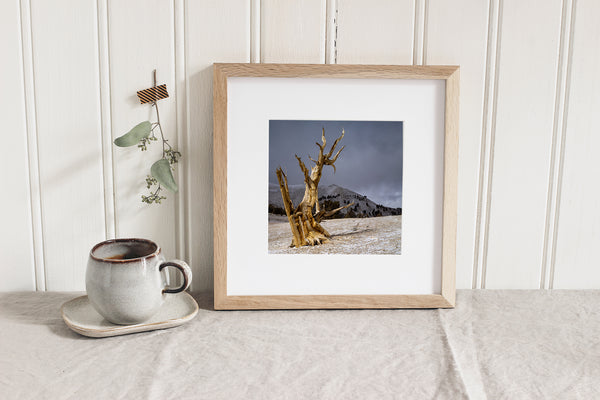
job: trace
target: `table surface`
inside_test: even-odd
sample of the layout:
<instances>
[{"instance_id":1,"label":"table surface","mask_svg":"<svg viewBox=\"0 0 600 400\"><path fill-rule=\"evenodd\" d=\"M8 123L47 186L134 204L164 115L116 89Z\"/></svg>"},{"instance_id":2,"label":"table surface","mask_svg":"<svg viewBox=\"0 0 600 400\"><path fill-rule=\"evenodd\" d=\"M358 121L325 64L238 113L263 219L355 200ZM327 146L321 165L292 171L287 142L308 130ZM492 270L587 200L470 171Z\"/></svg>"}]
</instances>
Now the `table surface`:
<instances>
[{"instance_id":1,"label":"table surface","mask_svg":"<svg viewBox=\"0 0 600 400\"><path fill-rule=\"evenodd\" d=\"M600 291L516 291L464 290L457 292L457 308L447 310L334 310L290 311L213 311L211 295L195 295L201 309L195 320L176 328L101 339L83 337L69 330L60 317L60 305L82 293L0 293L0 396L4 399L143 399L305 399L468 398L479 399L600 398Z\"/></svg>"}]
</instances>

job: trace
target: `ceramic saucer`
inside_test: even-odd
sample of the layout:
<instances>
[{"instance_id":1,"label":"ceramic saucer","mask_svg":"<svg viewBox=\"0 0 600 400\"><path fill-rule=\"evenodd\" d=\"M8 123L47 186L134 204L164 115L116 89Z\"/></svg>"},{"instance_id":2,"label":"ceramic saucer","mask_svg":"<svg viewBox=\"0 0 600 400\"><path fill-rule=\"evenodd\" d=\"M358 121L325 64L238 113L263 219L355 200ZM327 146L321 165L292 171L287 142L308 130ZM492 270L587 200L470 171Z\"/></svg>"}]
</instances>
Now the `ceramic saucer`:
<instances>
[{"instance_id":1,"label":"ceramic saucer","mask_svg":"<svg viewBox=\"0 0 600 400\"><path fill-rule=\"evenodd\" d=\"M116 325L104 319L92 306L87 296L81 296L65 303L61 309L62 318L70 329L82 335L90 337L100 338L175 327L189 321L195 317L199 309L198 305L191 295L186 292L176 294L167 296L163 305L159 311L150 319L142 323L131 325Z\"/></svg>"}]
</instances>

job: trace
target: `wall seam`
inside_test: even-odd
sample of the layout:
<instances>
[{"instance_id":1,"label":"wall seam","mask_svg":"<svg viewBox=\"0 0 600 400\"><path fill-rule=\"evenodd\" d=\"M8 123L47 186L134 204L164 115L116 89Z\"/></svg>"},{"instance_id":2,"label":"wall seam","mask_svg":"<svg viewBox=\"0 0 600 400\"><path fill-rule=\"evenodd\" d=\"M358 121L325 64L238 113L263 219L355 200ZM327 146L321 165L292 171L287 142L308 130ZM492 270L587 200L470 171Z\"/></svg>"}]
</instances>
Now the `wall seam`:
<instances>
[{"instance_id":1,"label":"wall seam","mask_svg":"<svg viewBox=\"0 0 600 400\"><path fill-rule=\"evenodd\" d=\"M250 0L250 33L249 37L250 41L250 63L260 63L261 57L261 37L260 22L261 4L260 0Z\"/></svg>"},{"instance_id":2,"label":"wall seam","mask_svg":"<svg viewBox=\"0 0 600 400\"><path fill-rule=\"evenodd\" d=\"M190 134L189 136L191 122L190 117L190 107L188 69L188 41L187 0L178 0L181 4L180 25L183 25L179 28L182 38L182 43L179 44L184 48L181 54L183 65L179 68L183 75L183 83L182 87L184 91L183 96L178 95L178 99L183 98L184 103L181 108L183 124L185 128L183 139L185 143L186 152L188 155L185 160L185 184L188 189L191 188L191 164L189 158L191 151ZM187 257L186 260L190 265L194 266L193 252L191 247L192 241L192 226L190 219L192 214L191 209L191 196L192 190L187 190L185 196L185 214L186 218L185 235L185 244ZM193 280L189 290L194 290L195 285Z\"/></svg>"},{"instance_id":3,"label":"wall seam","mask_svg":"<svg viewBox=\"0 0 600 400\"><path fill-rule=\"evenodd\" d=\"M326 16L326 36L325 40L326 56L326 64L337 64L337 35L338 25L337 27L338 20L337 15L338 11L338 7L337 0L327 0L326 5L327 9Z\"/></svg>"},{"instance_id":4,"label":"wall seam","mask_svg":"<svg viewBox=\"0 0 600 400\"><path fill-rule=\"evenodd\" d=\"M115 172L117 168L117 164L116 157L114 157L114 151L112 139L112 133L115 131L114 126L114 121L112 117L113 100L112 81L110 78L111 63L110 46L111 41L110 36L110 0L106 0L106 48L107 46L106 60L108 68L108 83L107 87L108 93L109 112L110 118L109 117L110 124L109 129L111 133L110 147L111 159L112 189L113 205L114 233L115 237L120 237L118 219L117 194L116 196L117 188L115 178Z\"/></svg>"},{"instance_id":5,"label":"wall seam","mask_svg":"<svg viewBox=\"0 0 600 400\"><path fill-rule=\"evenodd\" d=\"M479 177L477 198L476 227L475 233L472 284L473 289L485 287L487 248L489 230L489 209L491 202L491 183L493 164L493 154L495 134L495 122L499 60L501 12L501 0L491 0L488 4L488 32L487 36L484 93L480 154Z\"/></svg>"},{"instance_id":6,"label":"wall seam","mask_svg":"<svg viewBox=\"0 0 600 400\"><path fill-rule=\"evenodd\" d=\"M558 239L558 234L560 211L561 197L564 165L566 142L568 112L571 88L572 55L573 53L573 40L575 32L576 10L576 4L577 0L572 0L571 2L568 34L567 55L565 75L565 80L563 100L562 119L559 147L558 166L556 188L556 197L554 213L552 241L551 243L550 268L548 280L548 288L553 290L554 284L556 253L556 246Z\"/></svg>"},{"instance_id":7,"label":"wall seam","mask_svg":"<svg viewBox=\"0 0 600 400\"><path fill-rule=\"evenodd\" d=\"M180 79L179 66L180 62L178 59L179 55L178 42L178 21L180 10L179 1L173 0L170 4L171 19L172 27L172 45L170 57L171 59L171 78L173 83L172 96L175 103L175 136L178 150L183 153L181 147L183 142L182 133L183 128L180 119L180 92L179 83ZM175 258L183 260L187 259L185 243L185 226L186 222L185 213L185 193L189 189L180 183L178 192L174 196L174 206L173 215L175 223ZM176 174L178 181L182 182L185 178L185 171L182 160L176 164ZM181 285L180 275L174 271L169 271L169 280L174 285Z\"/></svg>"},{"instance_id":8,"label":"wall seam","mask_svg":"<svg viewBox=\"0 0 600 400\"><path fill-rule=\"evenodd\" d=\"M483 202L483 188L485 184L485 166L487 142L486 132L488 109L488 103L489 93L491 89L490 84L490 73L491 55L493 36L493 0L488 0L488 7L487 36L485 52L485 67L484 85L483 87L484 91L482 109L482 123L480 141L480 147L477 192L476 217L475 231L473 251L472 289L477 289L479 286L480 268L479 257L481 241L481 226Z\"/></svg>"},{"instance_id":9,"label":"wall seam","mask_svg":"<svg viewBox=\"0 0 600 400\"><path fill-rule=\"evenodd\" d=\"M21 44L23 68L23 74L27 138L27 146L29 177L30 203L32 222L35 285L37 291L46 291L47 283L45 267L45 253L43 235L43 210L41 196L40 161L39 157L37 112L35 92L35 79L33 45L33 34L31 4L30 0L20 0L20 6Z\"/></svg>"},{"instance_id":10,"label":"wall seam","mask_svg":"<svg viewBox=\"0 0 600 400\"><path fill-rule=\"evenodd\" d=\"M427 36L428 30L428 26L429 2L425 0L423 6L422 33L421 31L422 37L422 65L427 65L427 54L428 34Z\"/></svg>"},{"instance_id":11,"label":"wall seam","mask_svg":"<svg viewBox=\"0 0 600 400\"><path fill-rule=\"evenodd\" d=\"M549 259L547 251L551 251L549 244L549 238L552 234L551 227L554 216L554 211L553 206L555 202L555 178L556 174L555 169L558 165L556 161L557 157L556 152L560 149L558 143L559 125L561 125L561 121L563 102L563 81L565 64L564 55L564 43L566 32L567 4L569 0L562 0L559 37L558 46L558 61L556 65L554 106L553 115L552 133L551 138L550 163L548 173L548 180L546 198L546 204L542 253L542 258L540 278L540 289L547 288L547 273L549 273L549 269L547 265Z\"/></svg>"},{"instance_id":12,"label":"wall seam","mask_svg":"<svg viewBox=\"0 0 600 400\"><path fill-rule=\"evenodd\" d=\"M413 44L412 65L423 65L424 32L425 18L425 14L426 0L415 0L414 4L413 33Z\"/></svg>"},{"instance_id":13,"label":"wall seam","mask_svg":"<svg viewBox=\"0 0 600 400\"><path fill-rule=\"evenodd\" d=\"M338 62L338 49L337 44L339 28L339 9L338 5L337 0L336 0L335 13L335 22L334 43L334 63L337 64Z\"/></svg>"},{"instance_id":14,"label":"wall seam","mask_svg":"<svg viewBox=\"0 0 600 400\"><path fill-rule=\"evenodd\" d=\"M185 95L185 87L182 91L181 83L185 78L185 55L182 48L182 34L181 19L183 15L182 0L173 0L173 40L174 52L173 56L174 86L174 93L176 112L176 129L177 145L180 150L185 140L185 100L181 97ZM185 202L187 189L184 185L180 185L180 191L177 195L176 208L176 244L177 258L187 260L186 241L186 206ZM186 176L184 161L177 164L178 180L185 181Z\"/></svg>"},{"instance_id":15,"label":"wall seam","mask_svg":"<svg viewBox=\"0 0 600 400\"><path fill-rule=\"evenodd\" d=\"M486 214L484 238L484 243L482 259L482 271L481 288L486 289L487 273L487 266L489 239L490 223L492 208L492 194L493 180L495 144L497 109L499 69L501 54L500 55L502 31L503 0L498 0L497 25L497 30L495 56L494 79L494 87L492 99L492 118L490 130L490 134L488 170L488 174L486 204Z\"/></svg>"},{"instance_id":16,"label":"wall seam","mask_svg":"<svg viewBox=\"0 0 600 400\"><path fill-rule=\"evenodd\" d=\"M260 22L258 30L259 30L259 43L260 53L259 62L262 63L264 62L264 53L262 50L264 47L264 43L263 43L265 36L263 32L263 25L262 23L264 19L263 20L262 12L263 8L261 3L260 11L260 15L259 18Z\"/></svg>"},{"instance_id":17,"label":"wall seam","mask_svg":"<svg viewBox=\"0 0 600 400\"><path fill-rule=\"evenodd\" d=\"M21 63L20 68L22 82L23 97L21 105L23 109L22 120L25 131L25 152L27 159L27 173L25 177L27 190L27 200L29 208L30 217L29 224L30 232L29 241L31 246L29 250L29 254L33 263L31 266L31 287L35 290L37 285L36 278L36 257L35 252L34 229L33 207L32 194L31 168L30 163L29 135L27 109L27 92L25 72L25 64L24 47L22 15L22 0L18 0L18 37Z\"/></svg>"},{"instance_id":18,"label":"wall seam","mask_svg":"<svg viewBox=\"0 0 600 400\"><path fill-rule=\"evenodd\" d=\"M411 65L415 65L416 55L416 44L417 36L416 32L417 18L417 1L419 0L414 0L412 1L413 9L412 21L413 25L411 43L411 59L410 63Z\"/></svg>"},{"instance_id":19,"label":"wall seam","mask_svg":"<svg viewBox=\"0 0 600 400\"><path fill-rule=\"evenodd\" d=\"M327 64L327 28L328 0L321 0L321 7L320 20L323 21L320 25L320 36L321 40L319 40L319 64Z\"/></svg>"},{"instance_id":20,"label":"wall seam","mask_svg":"<svg viewBox=\"0 0 600 400\"><path fill-rule=\"evenodd\" d=\"M115 196L112 138L110 76L110 70L108 40L108 0L96 0L97 26L97 34L99 77L100 111L100 124L102 156L102 165L104 189L105 233L106 239L114 238L116 234L115 203Z\"/></svg>"}]
</instances>

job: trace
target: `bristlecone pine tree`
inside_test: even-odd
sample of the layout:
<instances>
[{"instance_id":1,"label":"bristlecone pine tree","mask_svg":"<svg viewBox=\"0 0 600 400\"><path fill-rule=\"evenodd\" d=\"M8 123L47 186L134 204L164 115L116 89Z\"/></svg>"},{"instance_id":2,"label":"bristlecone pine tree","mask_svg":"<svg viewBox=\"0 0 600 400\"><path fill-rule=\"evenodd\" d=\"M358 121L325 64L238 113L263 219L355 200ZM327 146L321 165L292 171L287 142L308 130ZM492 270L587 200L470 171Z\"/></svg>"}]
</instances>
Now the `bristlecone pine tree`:
<instances>
[{"instance_id":1,"label":"bristlecone pine tree","mask_svg":"<svg viewBox=\"0 0 600 400\"><path fill-rule=\"evenodd\" d=\"M318 185L322 175L323 166L329 165L333 167L335 173L336 169L334 164L345 146L341 147L332 158L335 149L344 136L344 129L325 155L326 140L324 127L322 133L322 144L316 143L319 148L319 154L316 160L309 156L309 158L315 165L309 170L299 156L295 156L304 175L305 191L302 201L294 208L289 192L287 177L280 166L276 169L276 173L281 191L284 206L289 222L293 236L291 247L299 247L307 245L319 245L328 241L331 236L320 224L321 220L332 215L345 208L352 206L354 203L332 210L321 210L318 199Z\"/></svg>"}]
</instances>

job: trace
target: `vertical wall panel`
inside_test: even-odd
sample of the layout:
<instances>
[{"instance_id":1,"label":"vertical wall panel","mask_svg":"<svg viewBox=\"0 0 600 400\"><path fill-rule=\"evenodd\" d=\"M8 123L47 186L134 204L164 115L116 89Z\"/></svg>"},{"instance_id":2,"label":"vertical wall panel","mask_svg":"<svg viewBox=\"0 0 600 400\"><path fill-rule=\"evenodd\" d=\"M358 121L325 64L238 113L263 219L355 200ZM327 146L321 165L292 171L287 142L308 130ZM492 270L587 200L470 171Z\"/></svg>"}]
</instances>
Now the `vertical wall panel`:
<instances>
[{"instance_id":1,"label":"vertical wall panel","mask_svg":"<svg viewBox=\"0 0 600 400\"><path fill-rule=\"evenodd\" d=\"M460 127L459 150L458 206L457 249L457 288L471 288L472 280L475 233L477 214L477 194L479 178L479 163L482 129L482 107L484 94L488 12L488 4L479 0L462 0L458 2L450 2L443 0L431 0L428 5L425 56L425 64L438 65L460 65Z\"/></svg>"},{"instance_id":2,"label":"vertical wall panel","mask_svg":"<svg viewBox=\"0 0 600 400\"><path fill-rule=\"evenodd\" d=\"M412 56L414 13L414 1L404 0L399 1L393 0L378 1L374 2L366 0L338 0L337 34L337 63L344 64L348 63L361 64L411 64Z\"/></svg>"},{"instance_id":3,"label":"vertical wall panel","mask_svg":"<svg viewBox=\"0 0 600 400\"><path fill-rule=\"evenodd\" d=\"M289 0L261 0L261 61L267 63L325 63L325 53L326 7L325 0L307 0L303 1Z\"/></svg>"},{"instance_id":4,"label":"vertical wall panel","mask_svg":"<svg viewBox=\"0 0 600 400\"><path fill-rule=\"evenodd\" d=\"M497 104L495 123L495 134L488 250L485 270L486 288L538 288L540 284L545 222L545 207L547 195L559 42L560 36L561 0L544 1L540 0L523 2L515 0L505 0L501 2L500 37L500 48L498 69Z\"/></svg>"},{"instance_id":5,"label":"vertical wall panel","mask_svg":"<svg viewBox=\"0 0 600 400\"><path fill-rule=\"evenodd\" d=\"M250 45L250 62L255 63L261 63L261 14L261 0L250 0Z\"/></svg>"},{"instance_id":6,"label":"vertical wall panel","mask_svg":"<svg viewBox=\"0 0 600 400\"><path fill-rule=\"evenodd\" d=\"M554 279L554 288L574 289L579 288L600 288L600 269L598 265L598 249L600 242L600 165L599 161L600 145L600 122L597 117L600 106L600 26L598 22L600 18L600 3L593 0L577 0L572 35L572 60L570 76L570 91L568 91L568 112L566 122L566 137L564 146L564 164L558 222L558 230Z\"/></svg>"},{"instance_id":7,"label":"vertical wall panel","mask_svg":"<svg viewBox=\"0 0 600 400\"><path fill-rule=\"evenodd\" d=\"M175 78L177 141L180 152L188 157L189 155L187 143L187 117L186 94L185 39L185 0L174 0L174 7L175 52ZM189 215L187 200L190 188L188 186L188 173L187 169L188 163L182 161L178 164L177 169L179 188L179 192L177 198L176 210L178 221L176 228L177 230L177 258L188 261L189 260L188 247L188 231L190 226ZM175 281L180 284L179 278Z\"/></svg>"},{"instance_id":8,"label":"vertical wall panel","mask_svg":"<svg viewBox=\"0 0 600 400\"><path fill-rule=\"evenodd\" d=\"M0 215L3 227L0 231L0 257L2 261L0 265L0 291L17 290L35 290L35 282L32 227L28 169L27 138L21 41L20 10L18 0L11 0L0 3L0 52L3 56L0 79L2 91L0 98L0 118L3 123L3 137L6 145L10 146L8 151L3 151L0 166L4 172L3 177L3 186L8 189L2 200Z\"/></svg>"},{"instance_id":9,"label":"vertical wall panel","mask_svg":"<svg viewBox=\"0 0 600 400\"><path fill-rule=\"evenodd\" d=\"M412 57L412 65L424 65L425 61L425 32L427 29L426 23L427 5L427 0L415 0L414 3L413 36Z\"/></svg>"},{"instance_id":10,"label":"vertical wall panel","mask_svg":"<svg viewBox=\"0 0 600 400\"><path fill-rule=\"evenodd\" d=\"M99 75L99 81L101 116L101 129L103 153L104 206L105 210L105 234L107 239L115 238L116 234L116 226L114 180L113 166L114 162L113 154L112 131L111 105L110 90L109 38L108 27L108 0L96 0L97 5L98 41Z\"/></svg>"},{"instance_id":11,"label":"vertical wall panel","mask_svg":"<svg viewBox=\"0 0 600 400\"><path fill-rule=\"evenodd\" d=\"M203 0L201 1L189 1L186 5L186 56L188 132L187 156L189 199L190 208L189 219L190 227L189 248L189 259L194 275L192 287L195 291L211 289L213 285L213 191L212 136L213 132L212 103L212 82L213 74L212 63L217 62L250 62L250 10L248 1L240 0Z\"/></svg>"},{"instance_id":12,"label":"vertical wall panel","mask_svg":"<svg viewBox=\"0 0 600 400\"><path fill-rule=\"evenodd\" d=\"M92 0L80 1L68 0L52 1L34 0L31 5L33 34L33 52L39 149L39 161L47 290L84 290L85 269L88 253L92 245L105 237L103 193L102 153L100 123L98 53L96 2Z\"/></svg>"},{"instance_id":13,"label":"vertical wall panel","mask_svg":"<svg viewBox=\"0 0 600 400\"><path fill-rule=\"evenodd\" d=\"M156 112L149 104L140 104L135 92L153 86L152 71L157 69L157 84L166 83L170 98L157 101L165 137L177 148L177 140L174 57L174 24L173 3L157 0L133 0L124 2L111 0L108 5L108 17L110 52L110 69L111 107L113 139L124 134L135 125L146 120L156 123ZM161 247L166 258L174 258L176 254L176 215L175 211L176 195L165 189L164 194L167 198L161 205L141 203L141 195L150 193L145 184L145 177L150 174L150 166L163 155L158 128L155 134L159 140L150 144L147 151L142 152L136 146L125 148L113 147L115 196L116 234L120 237L143 237L156 241Z\"/></svg>"}]
</instances>

